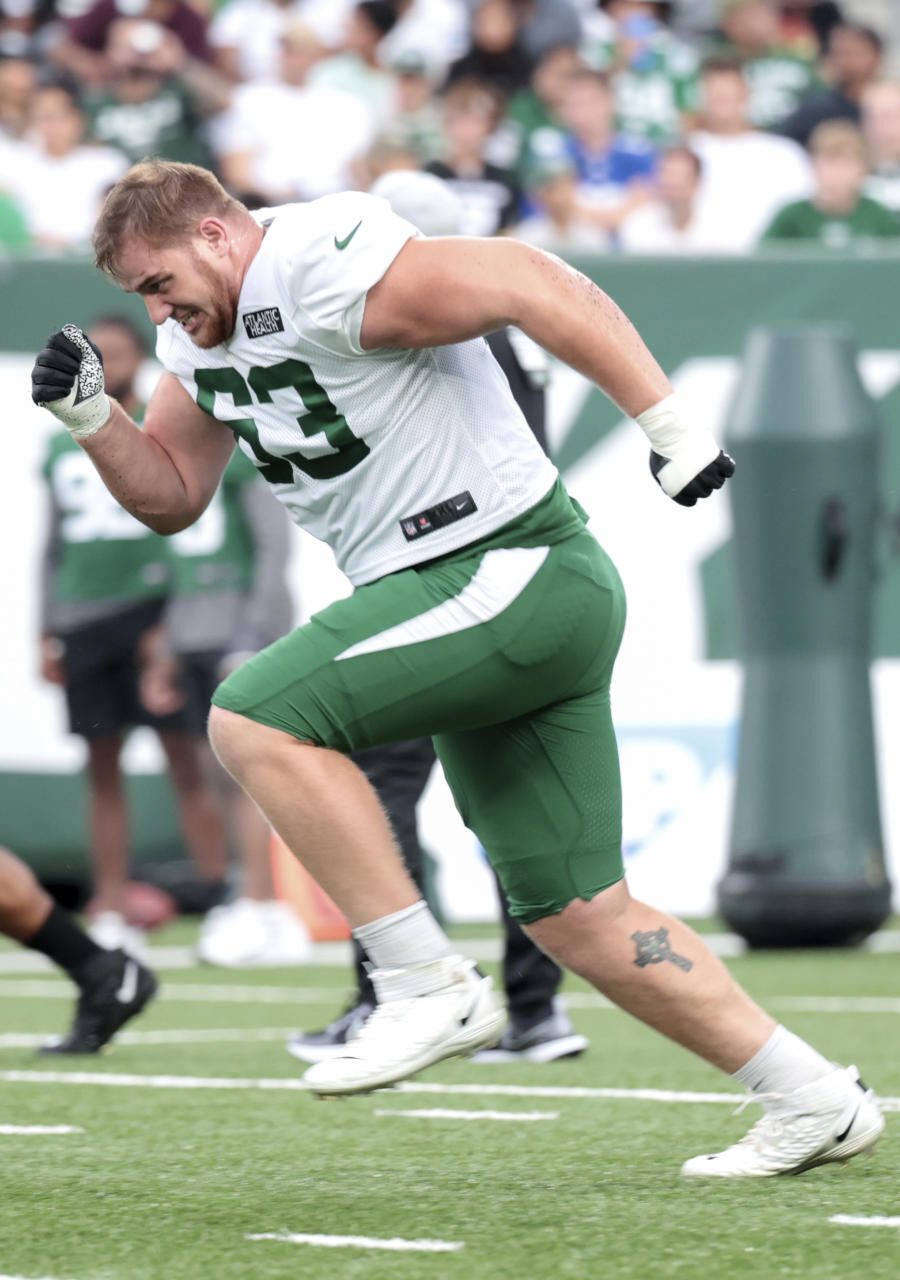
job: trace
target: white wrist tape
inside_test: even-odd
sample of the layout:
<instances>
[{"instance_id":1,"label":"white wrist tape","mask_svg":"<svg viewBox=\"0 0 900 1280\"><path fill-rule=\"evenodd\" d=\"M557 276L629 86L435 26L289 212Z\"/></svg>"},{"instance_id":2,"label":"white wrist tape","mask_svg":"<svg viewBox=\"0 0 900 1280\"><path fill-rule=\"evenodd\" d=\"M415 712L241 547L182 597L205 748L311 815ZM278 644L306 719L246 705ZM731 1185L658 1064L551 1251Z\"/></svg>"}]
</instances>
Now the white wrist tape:
<instances>
[{"instance_id":1,"label":"white wrist tape","mask_svg":"<svg viewBox=\"0 0 900 1280\"><path fill-rule=\"evenodd\" d=\"M637 416L636 420L646 434L653 450L670 461L659 470L657 478L667 495L674 497L702 471L719 456L720 446L710 433L687 427L682 421L676 403L676 396L672 394Z\"/></svg>"}]
</instances>

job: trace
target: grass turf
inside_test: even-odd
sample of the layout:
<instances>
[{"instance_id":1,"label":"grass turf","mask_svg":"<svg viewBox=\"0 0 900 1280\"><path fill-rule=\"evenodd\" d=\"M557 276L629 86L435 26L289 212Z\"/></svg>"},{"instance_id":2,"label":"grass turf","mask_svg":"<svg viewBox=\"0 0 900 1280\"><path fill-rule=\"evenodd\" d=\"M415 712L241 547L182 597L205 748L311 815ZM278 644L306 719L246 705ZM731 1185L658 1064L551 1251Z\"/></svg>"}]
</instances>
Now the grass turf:
<instances>
[{"instance_id":1,"label":"grass turf","mask_svg":"<svg viewBox=\"0 0 900 1280\"><path fill-rule=\"evenodd\" d=\"M681 1181L677 1172L684 1157L734 1141L755 1118L753 1108L736 1117L730 1105L587 1098L441 1094L395 1091L324 1104L295 1091L155 1088L10 1081L0 1076L0 1124L80 1126L84 1134L0 1137L4 1188L0 1200L0 1276L76 1280L337 1279L482 1280L511 1277L720 1277L741 1280L815 1276L817 1280L894 1280L900 1272L900 1231L829 1225L831 1214L896 1215L900 1212L900 1114L893 1112L876 1155L789 1179L715 1183ZM728 963L740 980L795 1030L844 1063L855 1061L883 1095L900 1096L900 1019L896 1012L795 1011L795 997L897 997L898 956L852 952L753 954ZM419 1077L419 1083L647 1088L726 1092L732 1083L621 1013L579 1001L572 1019L592 1039L591 1051L577 1060L544 1066L444 1063ZM339 1007L349 978L344 969L311 968L298 972L163 971L164 993L133 1030L260 1030L323 1025ZM297 1079L302 1070L276 1040L248 1039L227 1043L120 1044L96 1059L39 1059L28 1049L0 1047L0 1071ZM462 1242L457 1253L386 1252L245 1239L269 1231ZM66 1025L72 998L0 995L0 1026L4 1032L46 1032ZM378 1116L375 1112L435 1108L559 1113L555 1120L508 1122ZM245 989L242 1000L174 999L184 986ZM51 975L2 978L3 993L20 983L60 985ZM166 943L185 942L189 927L180 924L163 935ZM271 989L265 1002L252 999L253 987L284 988L284 1004ZM289 997L300 986L315 990L308 1004ZM571 979L566 988L581 998L586 987Z\"/></svg>"}]
</instances>

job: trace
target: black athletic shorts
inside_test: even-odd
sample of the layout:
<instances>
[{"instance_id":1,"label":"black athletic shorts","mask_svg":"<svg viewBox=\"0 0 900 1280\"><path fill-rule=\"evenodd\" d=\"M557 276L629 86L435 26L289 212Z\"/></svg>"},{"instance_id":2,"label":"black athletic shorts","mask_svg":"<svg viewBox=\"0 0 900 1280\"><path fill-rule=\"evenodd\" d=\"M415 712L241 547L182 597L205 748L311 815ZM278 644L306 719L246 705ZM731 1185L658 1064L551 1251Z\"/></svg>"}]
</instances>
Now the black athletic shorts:
<instances>
[{"instance_id":1,"label":"black athletic shorts","mask_svg":"<svg viewBox=\"0 0 900 1280\"><path fill-rule=\"evenodd\" d=\"M183 710L165 717L154 716L141 705L138 693L138 647L142 634L160 620L165 601L159 597L123 609L120 613L59 636L65 646L63 661L65 689L70 731L89 739L117 734L137 725L144 725L163 731L184 731L188 723Z\"/></svg>"}]
</instances>

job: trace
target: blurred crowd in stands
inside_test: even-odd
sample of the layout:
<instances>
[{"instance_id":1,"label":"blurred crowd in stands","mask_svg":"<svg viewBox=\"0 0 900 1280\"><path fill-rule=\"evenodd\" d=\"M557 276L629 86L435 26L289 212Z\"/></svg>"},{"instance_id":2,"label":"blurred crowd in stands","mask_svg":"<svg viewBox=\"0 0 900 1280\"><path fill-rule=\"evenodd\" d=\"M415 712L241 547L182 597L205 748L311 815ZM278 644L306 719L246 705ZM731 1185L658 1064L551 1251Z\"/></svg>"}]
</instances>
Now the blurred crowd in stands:
<instances>
[{"instance_id":1,"label":"blurred crowd in stands","mask_svg":"<svg viewBox=\"0 0 900 1280\"><path fill-rule=\"evenodd\" d=\"M745 253L762 243L805 242L837 250L900 233L900 2L888 0L431 0L0 0L0 250L84 251L104 193L134 160L155 155L207 165L251 208L308 199L349 187L366 190L389 169L423 168L448 180L462 201L465 234L510 234L563 253Z\"/></svg>"}]
</instances>

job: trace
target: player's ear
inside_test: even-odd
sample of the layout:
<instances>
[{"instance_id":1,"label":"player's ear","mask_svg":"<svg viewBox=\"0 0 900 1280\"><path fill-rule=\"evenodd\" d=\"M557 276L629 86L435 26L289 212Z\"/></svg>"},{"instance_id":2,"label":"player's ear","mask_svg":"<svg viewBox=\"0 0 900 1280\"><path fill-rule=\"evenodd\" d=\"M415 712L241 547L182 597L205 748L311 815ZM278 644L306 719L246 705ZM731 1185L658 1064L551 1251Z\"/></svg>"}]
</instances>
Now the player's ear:
<instances>
[{"instance_id":1,"label":"player's ear","mask_svg":"<svg viewBox=\"0 0 900 1280\"><path fill-rule=\"evenodd\" d=\"M209 250L216 256L225 256L231 241L231 235L229 229L223 221L211 216L205 218L198 224L197 233L204 242Z\"/></svg>"}]
</instances>

